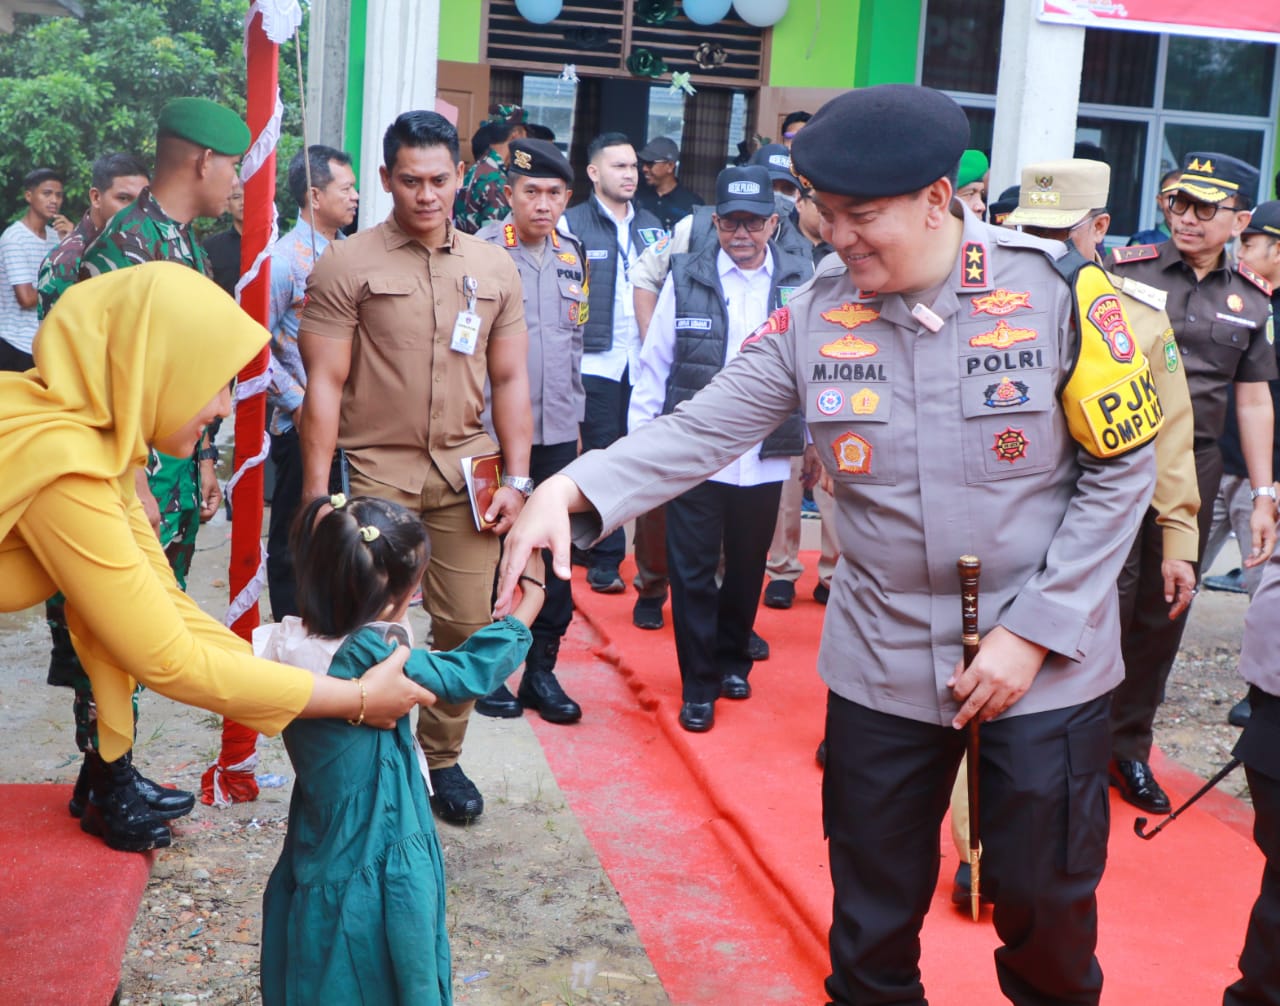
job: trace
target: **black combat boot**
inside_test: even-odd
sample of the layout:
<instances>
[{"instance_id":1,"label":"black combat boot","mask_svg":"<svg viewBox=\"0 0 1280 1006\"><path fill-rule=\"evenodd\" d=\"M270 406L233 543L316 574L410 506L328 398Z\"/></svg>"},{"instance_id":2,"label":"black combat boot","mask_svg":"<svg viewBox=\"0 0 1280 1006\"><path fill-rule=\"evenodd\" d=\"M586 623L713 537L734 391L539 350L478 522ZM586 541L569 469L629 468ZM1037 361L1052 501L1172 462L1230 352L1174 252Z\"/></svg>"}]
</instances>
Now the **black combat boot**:
<instances>
[{"instance_id":1,"label":"black combat boot","mask_svg":"<svg viewBox=\"0 0 1280 1006\"><path fill-rule=\"evenodd\" d=\"M554 673L560 642L558 638L535 638L528 654L523 675L516 697L522 706L533 709L547 722L562 724L570 724L578 721L582 714L581 707L565 694Z\"/></svg>"},{"instance_id":2,"label":"black combat boot","mask_svg":"<svg viewBox=\"0 0 1280 1006\"><path fill-rule=\"evenodd\" d=\"M47 675L47 684L54 686L74 687L76 680L84 675L72 643L69 631L64 624L55 624L53 618L49 620L51 639L50 663Z\"/></svg>"},{"instance_id":3,"label":"black combat boot","mask_svg":"<svg viewBox=\"0 0 1280 1006\"><path fill-rule=\"evenodd\" d=\"M133 764L130 751L119 760L126 766L133 779L133 785L154 816L162 820L171 820L189 813L194 808L195 796L192 792L162 786L142 776ZM90 765L91 759L101 761L96 752L87 752L69 802L69 812L74 817L81 818L90 796L92 771Z\"/></svg>"},{"instance_id":4,"label":"black combat boot","mask_svg":"<svg viewBox=\"0 0 1280 1006\"><path fill-rule=\"evenodd\" d=\"M107 764L96 752L85 755L90 793L81 818L81 829L87 833L101 837L110 848L120 851L139 852L171 845L170 830L148 805L135 784L135 774L125 758Z\"/></svg>"}]
</instances>

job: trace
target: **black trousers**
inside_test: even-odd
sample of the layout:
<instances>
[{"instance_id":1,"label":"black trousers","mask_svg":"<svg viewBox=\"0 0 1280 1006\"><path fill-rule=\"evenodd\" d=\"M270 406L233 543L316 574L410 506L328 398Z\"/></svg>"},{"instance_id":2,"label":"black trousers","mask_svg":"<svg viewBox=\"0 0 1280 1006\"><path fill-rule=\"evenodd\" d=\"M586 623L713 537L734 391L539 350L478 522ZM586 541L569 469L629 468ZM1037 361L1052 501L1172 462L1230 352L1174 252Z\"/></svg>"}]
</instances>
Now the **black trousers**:
<instances>
[{"instance_id":1,"label":"black trousers","mask_svg":"<svg viewBox=\"0 0 1280 1006\"><path fill-rule=\"evenodd\" d=\"M1163 558L1162 533L1152 509L1148 509L1118 580L1122 655L1125 667L1125 679L1114 691L1111 716L1114 758L1148 762L1153 739L1152 728L1186 625L1188 611L1172 622L1168 617L1169 605L1164 599L1161 566ZM1199 559L1202 555L1212 525L1213 504L1222 474L1222 457L1216 443L1195 451L1198 486L1202 502L1197 521L1199 532Z\"/></svg>"},{"instance_id":2,"label":"black trousers","mask_svg":"<svg viewBox=\"0 0 1280 1006\"><path fill-rule=\"evenodd\" d=\"M572 619L573 605L570 581L560 579L553 571L550 550L544 550L546 595L542 609L530 627L534 640L558 640L563 637ZM530 455L530 474L535 483L539 484L565 467L577 456L577 445L575 441L550 445L532 445Z\"/></svg>"},{"instance_id":3,"label":"black trousers","mask_svg":"<svg viewBox=\"0 0 1280 1006\"><path fill-rule=\"evenodd\" d=\"M288 615L298 615L295 574L293 560L289 546L289 535L294 517L300 506L303 472L299 437L295 428L271 438L270 457L275 469L275 483L269 517L267 574L269 596L273 618L278 622Z\"/></svg>"},{"instance_id":4,"label":"black trousers","mask_svg":"<svg viewBox=\"0 0 1280 1006\"><path fill-rule=\"evenodd\" d=\"M608 447L627 432L627 417L631 388L628 375L625 371L620 382L592 375L583 375L582 381L586 395L584 420L579 425L583 453ZM626 545L624 529L618 528L594 545L590 551L592 568L616 570L624 558Z\"/></svg>"},{"instance_id":5,"label":"black trousers","mask_svg":"<svg viewBox=\"0 0 1280 1006\"><path fill-rule=\"evenodd\" d=\"M1223 999L1224 1006L1280 1006L1280 698L1254 687L1250 692L1251 716L1233 753L1244 762L1255 813L1254 838L1265 859L1260 891L1252 910L1239 963L1241 978L1226 990Z\"/></svg>"},{"instance_id":6,"label":"black trousers","mask_svg":"<svg viewBox=\"0 0 1280 1006\"><path fill-rule=\"evenodd\" d=\"M1075 706L989 722L982 727L981 776L982 889L995 899L994 925L1003 945L995 951L996 972L1003 995L1016 1004L1097 1004L1103 977L1094 953L1097 933L1096 889L1105 863L1109 825L1107 696ZM921 927L936 885L940 864L939 832L965 742L964 731L877 712L829 692L826 730L827 754L823 782L823 815L835 895L830 945L833 972L825 984L831 1006L917 1005L926 1003L919 967Z\"/></svg>"},{"instance_id":7,"label":"black trousers","mask_svg":"<svg viewBox=\"0 0 1280 1006\"><path fill-rule=\"evenodd\" d=\"M721 679L729 673L747 677L753 664L746 652L759 604L769 546L776 520L781 488L780 481L742 488L708 480L670 501L666 507L666 535L673 624L684 702L711 702L719 696ZM715 581L722 547L725 559L723 581L718 587Z\"/></svg>"},{"instance_id":8,"label":"black trousers","mask_svg":"<svg viewBox=\"0 0 1280 1006\"><path fill-rule=\"evenodd\" d=\"M0 338L0 371L25 372L35 365L31 354L21 350L4 340Z\"/></svg>"}]
</instances>

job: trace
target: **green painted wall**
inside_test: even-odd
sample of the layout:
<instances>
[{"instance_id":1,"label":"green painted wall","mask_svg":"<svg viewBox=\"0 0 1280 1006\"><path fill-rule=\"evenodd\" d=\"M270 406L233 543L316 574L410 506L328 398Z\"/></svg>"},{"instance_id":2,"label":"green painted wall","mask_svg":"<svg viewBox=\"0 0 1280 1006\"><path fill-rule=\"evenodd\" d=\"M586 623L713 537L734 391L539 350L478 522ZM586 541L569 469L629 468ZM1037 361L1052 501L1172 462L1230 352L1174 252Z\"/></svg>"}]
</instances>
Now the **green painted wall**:
<instances>
[{"instance_id":1,"label":"green painted wall","mask_svg":"<svg viewBox=\"0 0 1280 1006\"><path fill-rule=\"evenodd\" d=\"M885 83L916 83L922 4L911 0L863 0L859 21L855 86L866 86Z\"/></svg>"},{"instance_id":2,"label":"green painted wall","mask_svg":"<svg viewBox=\"0 0 1280 1006\"><path fill-rule=\"evenodd\" d=\"M482 8L481 0L441 0L439 28L439 59L445 61L476 63L480 62L479 46Z\"/></svg>"},{"instance_id":3,"label":"green painted wall","mask_svg":"<svg viewBox=\"0 0 1280 1006\"><path fill-rule=\"evenodd\" d=\"M364 81L366 54L367 0L350 0L344 149L352 156L352 167L359 179L361 159L364 92Z\"/></svg>"},{"instance_id":4,"label":"green painted wall","mask_svg":"<svg viewBox=\"0 0 1280 1006\"><path fill-rule=\"evenodd\" d=\"M777 87L848 87L854 84L855 54L859 32L860 9L876 0L791 0L787 13L773 29L767 84Z\"/></svg>"}]
</instances>

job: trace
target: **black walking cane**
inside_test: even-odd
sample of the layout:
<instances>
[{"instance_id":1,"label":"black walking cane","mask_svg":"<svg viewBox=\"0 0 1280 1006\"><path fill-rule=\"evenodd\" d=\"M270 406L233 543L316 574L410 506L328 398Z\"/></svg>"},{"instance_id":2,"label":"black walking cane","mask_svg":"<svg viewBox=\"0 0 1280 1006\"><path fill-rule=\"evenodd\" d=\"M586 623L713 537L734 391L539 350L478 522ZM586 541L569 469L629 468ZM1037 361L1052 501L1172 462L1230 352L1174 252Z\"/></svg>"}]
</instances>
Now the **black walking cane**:
<instances>
[{"instance_id":1,"label":"black walking cane","mask_svg":"<svg viewBox=\"0 0 1280 1006\"><path fill-rule=\"evenodd\" d=\"M975 716L967 723L967 792L969 807L969 847L971 915L974 922L980 919L980 860L981 856L979 786L979 718ZM980 641L978 625L978 593L981 564L977 556L965 555L956 562L961 583L963 662L966 669L977 655Z\"/></svg>"},{"instance_id":2,"label":"black walking cane","mask_svg":"<svg viewBox=\"0 0 1280 1006\"><path fill-rule=\"evenodd\" d=\"M1144 831L1149 818L1143 817L1137 817L1134 823L1134 830L1136 835L1145 840L1153 839L1157 835L1169 824L1178 817L1241 764L1240 759L1234 757L1224 766L1179 808L1173 811L1153 829L1149 833Z\"/></svg>"}]
</instances>

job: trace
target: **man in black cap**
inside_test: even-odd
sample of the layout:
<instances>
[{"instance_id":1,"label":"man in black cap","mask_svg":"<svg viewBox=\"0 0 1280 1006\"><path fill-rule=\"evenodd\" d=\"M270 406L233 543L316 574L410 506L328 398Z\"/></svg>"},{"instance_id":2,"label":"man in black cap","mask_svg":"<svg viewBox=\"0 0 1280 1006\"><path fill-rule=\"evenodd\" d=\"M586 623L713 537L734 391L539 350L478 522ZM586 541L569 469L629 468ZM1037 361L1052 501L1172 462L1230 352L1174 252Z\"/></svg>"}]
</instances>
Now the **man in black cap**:
<instances>
[{"instance_id":1,"label":"man in black cap","mask_svg":"<svg viewBox=\"0 0 1280 1006\"><path fill-rule=\"evenodd\" d=\"M636 206L647 210L660 220L664 229L670 231L678 221L693 212L694 208L705 203L698 195L677 180L679 149L674 141L666 137L657 137L649 142L638 152L637 156L647 187L638 191L635 198Z\"/></svg>"},{"instance_id":2,"label":"man in black cap","mask_svg":"<svg viewBox=\"0 0 1280 1006\"><path fill-rule=\"evenodd\" d=\"M1153 290L1161 296L1185 364L1194 417L1194 446L1201 507L1198 516L1201 560L1211 531L1213 507L1223 471L1221 447L1230 389L1234 389L1241 448L1253 499L1246 567L1258 566L1270 556L1275 544L1276 492L1272 478L1273 410L1267 382L1277 377L1276 357L1268 336L1271 286L1247 266L1235 263L1226 246L1247 227L1260 173L1248 164L1225 154L1196 152L1186 156L1182 173L1167 196L1172 237L1168 242L1115 249L1111 266L1123 289ZM1123 637L1124 681L1114 694L1111 719L1113 756L1112 781L1126 801L1151 813L1168 813L1171 804L1149 766L1153 722L1186 625L1186 612L1171 620L1162 596L1150 591L1138 597ZM1141 580L1152 583L1160 582L1160 531L1150 510L1144 518L1137 548L1143 549Z\"/></svg>"},{"instance_id":3,"label":"man in black cap","mask_svg":"<svg viewBox=\"0 0 1280 1006\"><path fill-rule=\"evenodd\" d=\"M505 197L511 209L508 220L487 222L475 236L504 248L514 260L521 276L528 336L528 366L533 425L529 473L536 485L561 469L577 456L579 425L585 413L585 395L581 378L584 327L589 317L585 250L577 239L557 233L556 226L570 198L574 174L568 161L552 143L533 138L512 141ZM502 685L476 703L476 712L490 716L518 718L524 708L533 708L549 723L573 723L581 718L581 707L565 694L554 673L560 643L572 619L573 603L569 581L556 576L547 563L545 603L530 629L533 637L517 696Z\"/></svg>"},{"instance_id":4,"label":"man in black cap","mask_svg":"<svg viewBox=\"0 0 1280 1006\"><path fill-rule=\"evenodd\" d=\"M538 489L507 538L496 611L507 611L521 565L534 547L551 546L559 570L568 565L569 533L579 543L694 485L777 427L799 405L835 489L842 552L824 624L819 671L829 686L823 814L835 893L828 995L835 1004L923 1003L919 934L937 882L940 827L970 721L981 721L982 810L999 947L995 956L1001 991L1016 1004L1099 1002L1096 895L1107 847L1108 692L1120 679L1115 581L1151 489L1158 402L1146 392L1150 371L1100 268L1056 268L1064 247L980 223L954 200L953 173L971 137L965 113L950 98L922 86L880 85L843 94L817 112L792 145L797 174L812 187L836 253L748 342L748 348L694 398L602 453L581 458ZM961 666L961 601L955 560L971 552L983 560L980 651L967 668ZM1112 385L1139 389L1136 396L1106 396Z\"/></svg>"},{"instance_id":5,"label":"man in black cap","mask_svg":"<svg viewBox=\"0 0 1280 1006\"><path fill-rule=\"evenodd\" d=\"M776 519L781 484L790 475L791 457L804 453L801 417L793 415L772 434L666 505L666 546L676 647L682 682L681 727L696 733L712 728L716 698L746 699L751 693L748 645L759 602L767 552ZM674 256L646 337L627 421L633 431L689 399L740 353L742 344L782 302L782 290L799 288L813 273L811 257L783 251L770 240L778 223L768 173L762 166L724 168L718 177L714 225L719 241L714 247ZM716 583L721 553L725 563L722 582Z\"/></svg>"},{"instance_id":6,"label":"man in black cap","mask_svg":"<svg viewBox=\"0 0 1280 1006\"><path fill-rule=\"evenodd\" d=\"M782 144L768 144L763 146L752 155L749 164L764 166L768 173L774 193L779 196L793 209L800 194L800 183L793 173L790 149Z\"/></svg>"}]
</instances>

